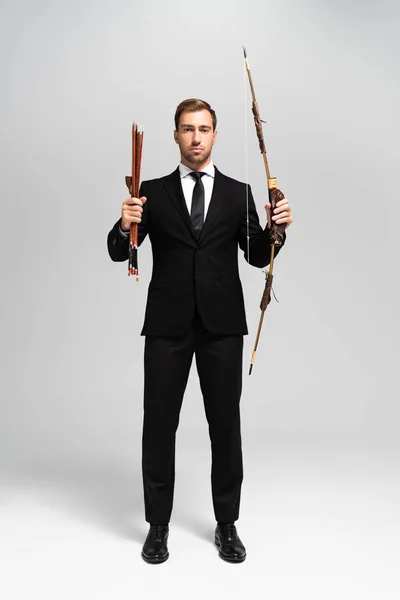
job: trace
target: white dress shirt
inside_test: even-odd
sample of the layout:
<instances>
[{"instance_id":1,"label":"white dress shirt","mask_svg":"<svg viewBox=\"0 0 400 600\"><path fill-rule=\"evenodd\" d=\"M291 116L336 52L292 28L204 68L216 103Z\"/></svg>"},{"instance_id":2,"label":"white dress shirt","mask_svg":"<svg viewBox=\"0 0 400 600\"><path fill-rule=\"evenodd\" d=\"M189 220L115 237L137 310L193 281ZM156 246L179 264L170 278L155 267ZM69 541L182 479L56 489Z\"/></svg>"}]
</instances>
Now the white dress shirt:
<instances>
[{"instance_id":1,"label":"white dress shirt","mask_svg":"<svg viewBox=\"0 0 400 600\"><path fill-rule=\"evenodd\" d=\"M179 170L183 192L188 210L190 216L191 212L191 208L193 192L196 182L196 180L189 174L194 170L180 163ZM201 180L203 182L204 190L204 219L205 221L212 194L215 174L215 169L211 160L210 163L200 171L205 173Z\"/></svg>"},{"instance_id":2,"label":"white dress shirt","mask_svg":"<svg viewBox=\"0 0 400 600\"><path fill-rule=\"evenodd\" d=\"M181 179L181 184L189 215L191 214L191 207L193 192L196 180L189 174L194 170L180 163L179 166L179 171ZM211 160L210 163L200 171L205 173L201 180L203 182L204 190L204 219L205 221L212 194L214 184L215 172L215 168ZM130 234L120 229L120 233L121 237L125 238Z\"/></svg>"}]
</instances>

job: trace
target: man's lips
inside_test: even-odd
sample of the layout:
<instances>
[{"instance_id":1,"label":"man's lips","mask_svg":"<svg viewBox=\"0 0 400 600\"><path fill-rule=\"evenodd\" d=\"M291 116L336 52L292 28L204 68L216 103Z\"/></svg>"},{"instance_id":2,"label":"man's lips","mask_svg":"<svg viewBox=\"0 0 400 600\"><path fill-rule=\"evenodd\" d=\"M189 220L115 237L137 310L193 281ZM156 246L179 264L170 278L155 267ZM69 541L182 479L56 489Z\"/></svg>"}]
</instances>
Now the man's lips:
<instances>
[{"instance_id":1,"label":"man's lips","mask_svg":"<svg viewBox=\"0 0 400 600\"><path fill-rule=\"evenodd\" d=\"M203 148L197 147L192 147L191 150L203 150Z\"/></svg>"}]
</instances>

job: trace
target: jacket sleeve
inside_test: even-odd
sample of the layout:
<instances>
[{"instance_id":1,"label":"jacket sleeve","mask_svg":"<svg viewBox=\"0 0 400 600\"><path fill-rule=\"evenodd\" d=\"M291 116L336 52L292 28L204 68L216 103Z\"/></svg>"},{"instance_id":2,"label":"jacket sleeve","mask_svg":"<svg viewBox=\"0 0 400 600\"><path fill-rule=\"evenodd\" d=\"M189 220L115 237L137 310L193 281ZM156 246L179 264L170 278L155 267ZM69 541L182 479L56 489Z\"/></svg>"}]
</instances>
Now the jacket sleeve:
<instances>
[{"instance_id":1,"label":"jacket sleeve","mask_svg":"<svg viewBox=\"0 0 400 600\"><path fill-rule=\"evenodd\" d=\"M120 229L122 217L115 224L109 233L107 239L107 245L110 258L114 261L119 262L127 260L129 256L129 234L124 234ZM145 189L145 182L143 182L140 188L139 196L146 196L147 200L143 206L142 220L139 224L138 231L138 243L140 247L148 232L149 226L149 215L148 198Z\"/></svg>"},{"instance_id":2,"label":"jacket sleeve","mask_svg":"<svg viewBox=\"0 0 400 600\"><path fill-rule=\"evenodd\" d=\"M247 228L247 211L246 209L239 228L238 237L238 242L241 249L247 262L253 266L258 267L264 267L268 265L270 261L271 243L270 244L269 230L267 225L262 230L250 186L247 186L248 192L248 207L249 223ZM277 246L275 250L275 256L278 254L282 246ZM247 244L247 235L249 235L249 244ZM284 242L286 239L286 234L284 231ZM249 245L249 254L248 252Z\"/></svg>"}]
</instances>

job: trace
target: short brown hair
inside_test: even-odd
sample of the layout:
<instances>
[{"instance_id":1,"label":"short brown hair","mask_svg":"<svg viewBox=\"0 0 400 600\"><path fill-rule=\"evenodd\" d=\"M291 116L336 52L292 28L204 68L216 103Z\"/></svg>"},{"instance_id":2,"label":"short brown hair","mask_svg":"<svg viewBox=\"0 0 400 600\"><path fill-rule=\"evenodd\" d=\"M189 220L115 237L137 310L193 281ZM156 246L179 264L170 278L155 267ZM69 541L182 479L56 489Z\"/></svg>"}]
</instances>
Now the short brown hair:
<instances>
[{"instance_id":1,"label":"short brown hair","mask_svg":"<svg viewBox=\"0 0 400 600\"><path fill-rule=\"evenodd\" d=\"M175 118L175 125L176 131L178 131L180 118L183 112L195 112L203 110L209 111L212 117L213 129L215 131L217 123L217 120L215 112L208 103L202 100L194 98L183 100L179 105L176 110L174 120Z\"/></svg>"}]
</instances>

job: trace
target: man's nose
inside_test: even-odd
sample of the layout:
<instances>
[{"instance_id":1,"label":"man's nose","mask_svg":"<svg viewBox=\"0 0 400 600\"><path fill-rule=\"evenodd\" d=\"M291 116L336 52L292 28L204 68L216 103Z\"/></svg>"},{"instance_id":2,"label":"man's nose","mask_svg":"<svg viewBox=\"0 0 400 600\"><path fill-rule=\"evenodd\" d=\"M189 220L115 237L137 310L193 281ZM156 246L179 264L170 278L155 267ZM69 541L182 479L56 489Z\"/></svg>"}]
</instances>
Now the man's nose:
<instances>
[{"instance_id":1,"label":"man's nose","mask_svg":"<svg viewBox=\"0 0 400 600\"><path fill-rule=\"evenodd\" d=\"M197 131L196 128L193 132L193 143L197 144L200 143L201 139L200 133L198 129Z\"/></svg>"}]
</instances>

